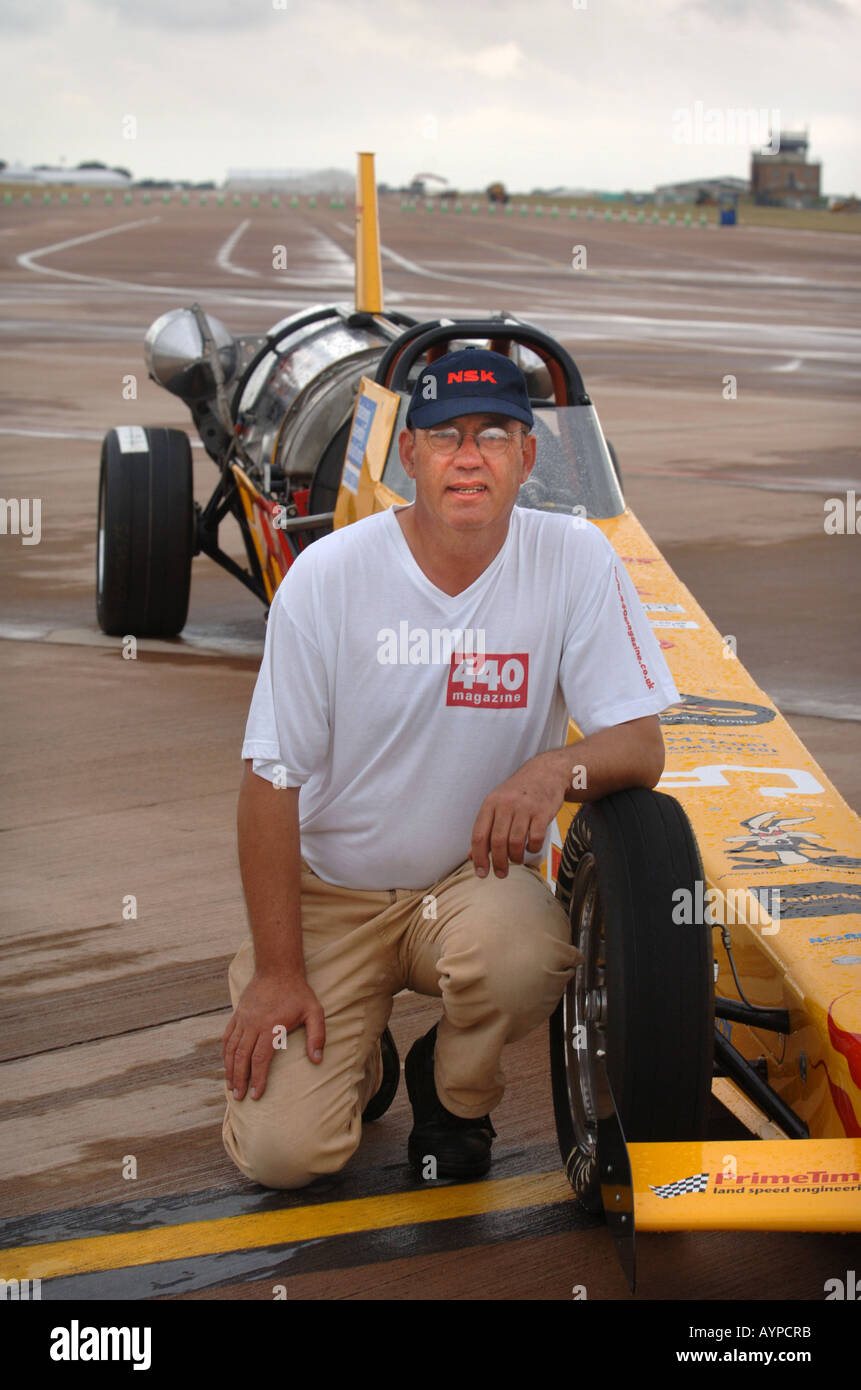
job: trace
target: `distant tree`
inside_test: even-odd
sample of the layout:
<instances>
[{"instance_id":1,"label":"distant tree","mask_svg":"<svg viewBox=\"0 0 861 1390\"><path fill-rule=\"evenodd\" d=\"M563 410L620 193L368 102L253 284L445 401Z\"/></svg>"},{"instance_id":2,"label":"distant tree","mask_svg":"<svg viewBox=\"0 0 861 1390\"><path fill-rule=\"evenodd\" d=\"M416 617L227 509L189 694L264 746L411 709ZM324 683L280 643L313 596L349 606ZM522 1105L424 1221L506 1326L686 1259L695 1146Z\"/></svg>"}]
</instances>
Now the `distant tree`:
<instances>
[{"instance_id":1,"label":"distant tree","mask_svg":"<svg viewBox=\"0 0 861 1390\"><path fill-rule=\"evenodd\" d=\"M112 166L112 171L129 178L132 177L131 171L123 166Z\"/></svg>"},{"instance_id":2,"label":"distant tree","mask_svg":"<svg viewBox=\"0 0 861 1390\"><path fill-rule=\"evenodd\" d=\"M98 169L103 170L108 167L101 161L87 161L79 163L76 167L79 170Z\"/></svg>"}]
</instances>

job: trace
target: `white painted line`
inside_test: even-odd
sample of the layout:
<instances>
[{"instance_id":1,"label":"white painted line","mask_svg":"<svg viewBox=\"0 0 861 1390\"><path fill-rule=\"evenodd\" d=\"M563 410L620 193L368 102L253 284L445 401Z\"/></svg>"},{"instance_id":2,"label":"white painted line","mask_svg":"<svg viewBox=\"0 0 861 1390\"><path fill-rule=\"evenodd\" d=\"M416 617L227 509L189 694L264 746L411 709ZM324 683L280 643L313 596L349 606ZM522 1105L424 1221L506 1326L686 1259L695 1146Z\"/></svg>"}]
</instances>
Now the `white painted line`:
<instances>
[{"instance_id":1,"label":"white painted line","mask_svg":"<svg viewBox=\"0 0 861 1390\"><path fill-rule=\"evenodd\" d=\"M195 636L187 634L173 641L155 639L137 638L138 653L155 652L171 653L177 656L247 657L259 660L263 651L265 636L263 629L261 609L261 630L259 638L230 637L222 640L212 635ZM122 650L122 639L108 636L96 628L57 628L12 621L0 624L0 640L7 640L114 649L119 654Z\"/></svg>"},{"instance_id":2,"label":"white painted line","mask_svg":"<svg viewBox=\"0 0 861 1390\"><path fill-rule=\"evenodd\" d=\"M27 438L54 439L74 439L94 441L102 439L105 432L98 433L94 431L61 431L6 427L0 427L0 436L7 436Z\"/></svg>"},{"instance_id":3,"label":"white painted line","mask_svg":"<svg viewBox=\"0 0 861 1390\"><path fill-rule=\"evenodd\" d=\"M306 307L306 301L271 297L239 296L219 288L206 289L174 285L143 284L64 270L38 264L38 258L74 245L162 220L159 215L115 226L21 254L16 259L22 268L83 285L120 291L156 295L167 295L177 301L188 296L236 304L278 308L282 311ZM319 303L320 274L311 273L293 278L272 276L269 283L281 284L290 289L307 290L314 295L309 303ZM236 268L235 273L252 276L257 273ZM338 284L343 277L337 276Z\"/></svg>"},{"instance_id":4,"label":"white painted line","mask_svg":"<svg viewBox=\"0 0 861 1390\"><path fill-rule=\"evenodd\" d=\"M381 243L380 247L381 255L392 262L415 276L443 281L447 283L462 283L474 287L478 286L503 290L508 293L519 293L523 287L510 283L481 278L474 274L460 275L453 273L439 273L408 259ZM536 287L533 292L537 295L550 295L558 301L558 292L549 289L543 290ZM351 230L346 224L336 223L338 227L347 234L352 234Z\"/></svg>"},{"instance_id":5,"label":"white painted line","mask_svg":"<svg viewBox=\"0 0 861 1390\"><path fill-rule=\"evenodd\" d=\"M27 252L19 254L16 258L17 263L27 270L75 280L90 280L94 277L49 268L35 263L38 258L81 244L157 222L161 220L160 215L150 217L116 225ZM101 283L112 283L102 280Z\"/></svg>"},{"instance_id":6,"label":"white painted line","mask_svg":"<svg viewBox=\"0 0 861 1390\"><path fill-rule=\"evenodd\" d=\"M319 231L315 230L314 234L315 240L312 253L322 264L326 271L325 278L336 282L354 284L355 268L354 260L330 237Z\"/></svg>"},{"instance_id":7,"label":"white painted line","mask_svg":"<svg viewBox=\"0 0 861 1390\"><path fill-rule=\"evenodd\" d=\"M798 493L836 494L861 487L861 478L807 478L803 477L793 478L742 476L730 474L720 474L713 477L716 482L750 487L767 491Z\"/></svg>"},{"instance_id":8,"label":"white painted line","mask_svg":"<svg viewBox=\"0 0 861 1390\"><path fill-rule=\"evenodd\" d=\"M817 695L814 699L808 699L795 693L787 695L785 700L779 693L771 696L783 716L809 717L849 722L861 722L861 706L847 701L829 700Z\"/></svg>"},{"instance_id":9,"label":"white painted line","mask_svg":"<svg viewBox=\"0 0 861 1390\"><path fill-rule=\"evenodd\" d=\"M77 431L43 430L0 426L0 436L8 436L26 438L76 440L93 441L101 441L108 430L98 431L81 430ZM190 439L191 448L203 448L202 442L198 439Z\"/></svg>"},{"instance_id":10,"label":"white painted line","mask_svg":"<svg viewBox=\"0 0 861 1390\"><path fill-rule=\"evenodd\" d=\"M220 269L232 274L252 278L260 278L260 272L242 267L231 261L230 256L235 247L251 223L251 219L246 217L227 238L217 253L216 261Z\"/></svg>"}]
</instances>

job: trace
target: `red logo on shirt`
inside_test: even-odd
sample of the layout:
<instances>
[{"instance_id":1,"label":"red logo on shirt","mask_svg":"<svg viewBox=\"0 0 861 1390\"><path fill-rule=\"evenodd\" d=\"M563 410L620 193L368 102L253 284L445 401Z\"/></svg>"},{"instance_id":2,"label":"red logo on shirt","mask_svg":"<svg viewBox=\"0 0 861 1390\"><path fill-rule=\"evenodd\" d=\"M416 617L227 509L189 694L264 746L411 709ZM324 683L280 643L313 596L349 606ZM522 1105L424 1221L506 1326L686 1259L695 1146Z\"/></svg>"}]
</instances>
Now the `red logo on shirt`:
<instances>
[{"instance_id":1,"label":"red logo on shirt","mask_svg":"<svg viewBox=\"0 0 861 1390\"><path fill-rule=\"evenodd\" d=\"M527 707L529 655L525 652L508 654L496 653L483 653L476 655L456 654L452 656L446 695L446 706L468 706L484 708L523 708Z\"/></svg>"}]
</instances>

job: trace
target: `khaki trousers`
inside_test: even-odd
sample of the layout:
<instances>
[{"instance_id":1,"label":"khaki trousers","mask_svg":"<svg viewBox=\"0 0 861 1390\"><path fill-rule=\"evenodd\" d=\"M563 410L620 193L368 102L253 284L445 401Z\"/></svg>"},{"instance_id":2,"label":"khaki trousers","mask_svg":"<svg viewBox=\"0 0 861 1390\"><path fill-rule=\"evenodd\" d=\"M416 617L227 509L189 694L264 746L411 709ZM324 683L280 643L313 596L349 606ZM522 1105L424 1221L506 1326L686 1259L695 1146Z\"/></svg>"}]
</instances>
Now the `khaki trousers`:
<instances>
[{"instance_id":1,"label":"khaki trousers","mask_svg":"<svg viewBox=\"0 0 861 1390\"><path fill-rule=\"evenodd\" d=\"M263 1097L236 1101L229 1092L222 1134L227 1152L245 1176L271 1188L296 1188L343 1168L360 1143L362 1110L381 1084L382 1068L379 1040L389 1018L394 994L405 988L443 999L435 1053L435 1084L441 1102L458 1117L477 1117L491 1112L505 1090L500 1056L504 1045L521 1039L551 1014L581 956L571 944L568 918L537 871L512 864L506 879L477 878L470 860L428 890L366 891L340 887L324 882L303 862L301 889L303 934L307 979L324 1009L326 1033L323 1061L316 1065L307 1058L304 1026L287 1035L286 1046L274 1052ZM254 972L253 943L247 938L230 966L229 983L234 1008Z\"/></svg>"}]
</instances>

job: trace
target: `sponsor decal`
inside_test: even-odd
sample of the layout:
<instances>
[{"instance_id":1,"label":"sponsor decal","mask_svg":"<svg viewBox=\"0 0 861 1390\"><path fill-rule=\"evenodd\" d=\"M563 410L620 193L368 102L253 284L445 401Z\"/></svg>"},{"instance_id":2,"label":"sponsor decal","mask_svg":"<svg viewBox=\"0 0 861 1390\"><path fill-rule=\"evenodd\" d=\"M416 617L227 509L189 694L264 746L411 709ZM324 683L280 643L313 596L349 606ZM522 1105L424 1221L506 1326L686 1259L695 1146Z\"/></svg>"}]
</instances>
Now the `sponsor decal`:
<instances>
[{"instance_id":1,"label":"sponsor decal","mask_svg":"<svg viewBox=\"0 0 861 1390\"><path fill-rule=\"evenodd\" d=\"M666 1184L658 1185L650 1185L651 1190L660 1198L666 1199L690 1193L704 1193L707 1189L709 1176L708 1172L704 1172Z\"/></svg>"},{"instance_id":2,"label":"sponsor decal","mask_svg":"<svg viewBox=\"0 0 861 1390\"><path fill-rule=\"evenodd\" d=\"M478 655L452 655L446 694L446 706L468 706L486 709L526 708L528 696L528 652L516 653L489 653Z\"/></svg>"},{"instance_id":3,"label":"sponsor decal","mask_svg":"<svg viewBox=\"0 0 861 1390\"><path fill-rule=\"evenodd\" d=\"M681 614L686 611L681 604L673 603L645 602L642 607L649 612L660 612ZM638 590L638 592L648 592L642 591Z\"/></svg>"},{"instance_id":4,"label":"sponsor decal","mask_svg":"<svg viewBox=\"0 0 861 1390\"><path fill-rule=\"evenodd\" d=\"M840 934L810 938L807 940L812 944L838 944L845 941L861 941L861 932L846 932ZM861 893L857 893L857 901L861 904ZM830 888L836 888L842 885L824 885ZM848 888L852 885L844 885ZM823 885L815 885L818 887Z\"/></svg>"},{"instance_id":5,"label":"sponsor decal","mask_svg":"<svg viewBox=\"0 0 861 1390\"><path fill-rule=\"evenodd\" d=\"M761 739L750 737L736 737L724 735L710 736L704 733L694 734L683 732L678 727L670 726L664 730L664 740L668 747L681 752L692 752L710 751L726 754L743 754L756 757L775 756L779 750Z\"/></svg>"},{"instance_id":6,"label":"sponsor decal","mask_svg":"<svg viewBox=\"0 0 861 1390\"><path fill-rule=\"evenodd\" d=\"M751 773L761 777L783 776L795 783L792 787L764 785L756 788L763 796L779 798L799 794L814 795L824 793L824 788L812 774L802 769L721 763L676 771L666 770L658 785L665 790L690 787L713 788L729 786L725 772ZM766 817L772 813L764 813Z\"/></svg>"},{"instance_id":7,"label":"sponsor decal","mask_svg":"<svg viewBox=\"0 0 861 1390\"><path fill-rule=\"evenodd\" d=\"M698 629L700 625L696 622L691 620L658 620L650 619L650 625L655 629Z\"/></svg>"},{"instance_id":8,"label":"sponsor decal","mask_svg":"<svg viewBox=\"0 0 861 1390\"><path fill-rule=\"evenodd\" d=\"M861 868L861 858L836 854L829 846L813 843L823 838L818 832L790 829L814 820L813 816L783 817L773 812L764 812L740 822L748 831L747 835L724 837L725 843L737 843L738 847L728 851L738 865L758 867L818 865L845 868ZM808 892L815 886L833 891L844 885L805 885L796 885L794 893ZM838 910L853 912L858 910L861 894L850 885L846 885L854 895L854 904ZM819 913L794 913L784 907L783 916L820 915Z\"/></svg>"},{"instance_id":9,"label":"sponsor decal","mask_svg":"<svg viewBox=\"0 0 861 1390\"><path fill-rule=\"evenodd\" d=\"M378 403L361 394L357 402L346 454L342 477L342 484L353 493L357 493L360 474L371 428Z\"/></svg>"},{"instance_id":10,"label":"sponsor decal","mask_svg":"<svg viewBox=\"0 0 861 1390\"><path fill-rule=\"evenodd\" d=\"M775 719L776 710L754 703L700 697L692 695L683 695L680 701L671 707L660 716L660 723L664 725L698 724L716 726L749 726L767 723Z\"/></svg>"},{"instance_id":11,"label":"sponsor decal","mask_svg":"<svg viewBox=\"0 0 861 1390\"><path fill-rule=\"evenodd\" d=\"M780 884L782 916L786 918L795 918L855 915L861 913L861 884L822 881ZM814 944L831 944L841 939L854 939L855 934L850 933L844 938L809 938ZM769 862L762 867L776 867L775 863Z\"/></svg>"},{"instance_id":12,"label":"sponsor decal","mask_svg":"<svg viewBox=\"0 0 861 1390\"><path fill-rule=\"evenodd\" d=\"M718 1171L714 1176L711 1195L742 1195L753 1196L786 1194L795 1192L816 1195L821 1193L861 1191L861 1174L853 1171L837 1173L814 1169L807 1172L783 1173L762 1173L755 1171L750 1174L727 1175Z\"/></svg>"},{"instance_id":13,"label":"sponsor decal","mask_svg":"<svg viewBox=\"0 0 861 1390\"><path fill-rule=\"evenodd\" d=\"M667 1199L690 1194L761 1196L775 1194L807 1193L813 1195L828 1192L861 1192L861 1174L853 1171L839 1173L813 1169L807 1172L769 1173L756 1171L738 1174L719 1171L712 1175L707 1172L697 1173L666 1184L650 1185L650 1189L660 1198Z\"/></svg>"}]
</instances>

